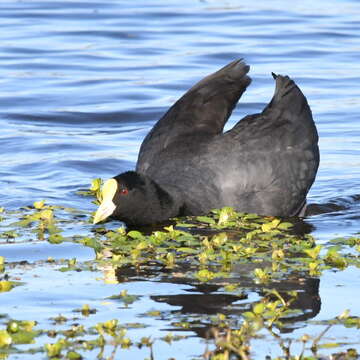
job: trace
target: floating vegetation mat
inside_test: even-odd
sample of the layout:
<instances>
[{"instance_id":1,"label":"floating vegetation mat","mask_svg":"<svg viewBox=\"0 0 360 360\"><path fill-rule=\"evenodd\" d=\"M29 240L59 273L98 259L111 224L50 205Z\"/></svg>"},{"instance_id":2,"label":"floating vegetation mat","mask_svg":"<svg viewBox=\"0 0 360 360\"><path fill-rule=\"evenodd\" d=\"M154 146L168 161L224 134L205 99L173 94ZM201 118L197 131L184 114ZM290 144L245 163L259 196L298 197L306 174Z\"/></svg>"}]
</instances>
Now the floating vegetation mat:
<instances>
[{"instance_id":1,"label":"floating vegetation mat","mask_svg":"<svg viewBox=\"0 0 360 360\"><path fill-rule=\"evenodd\" d=\"M1 234L0 255L11 252L9 257L0 256L0 359L128 359L250 359L262 357L285 359L357 359L360 346L360 318L349 309L343 309L341 304L336 305L339 315L330 319L315 319L321 308L319 284L322 275L346 272L359 278L360 253L360 237L351 237L332 240L320 245L307 231L302 221L238 213L229 207L213 211L207 216L181 218L156 229L124 229L118 221L92 226L90 213L48 204L44 201L37 201L31 206L15 211L1 210ZM97 180L93 184L90 194L97 193L101 183ZM43 250L36 256L30 255L34 248ZM135 294L130 292L132 284L138 284ZM91 289L86 294L85 285ZM335 335L328 336L335 329ZM59 253L63 256L50 256Z\"/></svg>"}]
</instances>

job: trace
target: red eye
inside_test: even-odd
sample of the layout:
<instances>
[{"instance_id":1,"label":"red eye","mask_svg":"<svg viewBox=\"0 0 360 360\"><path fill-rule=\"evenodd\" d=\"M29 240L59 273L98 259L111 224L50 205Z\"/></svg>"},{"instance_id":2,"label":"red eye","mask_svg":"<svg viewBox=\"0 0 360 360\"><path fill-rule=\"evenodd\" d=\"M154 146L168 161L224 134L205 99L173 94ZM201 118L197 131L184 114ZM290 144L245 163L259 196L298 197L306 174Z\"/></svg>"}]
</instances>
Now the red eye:
<instances>
[{"instance_id":1,"label":"red eye","mask_svg":"<svg viewBox=\"0 0 360 360\"><path fill-rule=\"evenodd\" d=\"M128 189L125 188L121 190L121 194L123 195L127 195L128 193Z\"/></svg>"}]
</instances>

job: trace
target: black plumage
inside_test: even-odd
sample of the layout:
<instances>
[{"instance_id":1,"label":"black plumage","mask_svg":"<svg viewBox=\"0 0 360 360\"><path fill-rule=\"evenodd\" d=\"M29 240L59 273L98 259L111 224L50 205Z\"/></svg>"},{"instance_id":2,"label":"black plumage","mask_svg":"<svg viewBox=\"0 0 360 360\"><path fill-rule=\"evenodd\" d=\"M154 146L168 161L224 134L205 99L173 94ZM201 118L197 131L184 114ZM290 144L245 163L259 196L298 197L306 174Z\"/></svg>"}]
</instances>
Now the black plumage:
<instances>
[{"instance_id":1,"label":"black plumage","mask_svg":"<svg viewBox=\"0 0 360 360\"><path fill-rule=\"evenodd\" d=\"M277 83L273 98L261 113L247 116L240 121L230 130L223 134L223 128L237 102L251 81L248 75L249 67L242 60L237 60L208 76L194 86L170 108L151 130L142 143L135 172L126 172L115 177L118 186L112 200L115 208L111 215L130 224L145 225L164 221L174 216L204 214L215 208L231 206L239 211L278 216L294 216L303 212L306 196L315 178L319 162L318 135L307 100L298 87L288 76L272 75Z\"/></svg>"}]
</instances>

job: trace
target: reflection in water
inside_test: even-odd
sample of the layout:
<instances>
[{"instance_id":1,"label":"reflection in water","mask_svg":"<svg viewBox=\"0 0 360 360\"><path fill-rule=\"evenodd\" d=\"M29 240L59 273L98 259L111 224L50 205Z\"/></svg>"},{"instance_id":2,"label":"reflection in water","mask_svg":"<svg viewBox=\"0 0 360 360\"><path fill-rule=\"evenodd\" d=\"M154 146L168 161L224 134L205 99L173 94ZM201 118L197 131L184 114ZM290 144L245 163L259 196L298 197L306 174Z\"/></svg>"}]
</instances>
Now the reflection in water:
<instances>
[{"instance_id":1,"label":"reflection in water","mask_svg":"<svg viewBox=\"0 0 360 360\"><path fill-rule=\"evenodd\" d=\"M185 268L182 276L174 277L169 269L162 269L162 277L158 268L153 274L137 272L134 268L118 268L116 274L119 282L135 280L156 276L158 281L166 283L173 283L191 286L191 289L186 290L187 294L163 295L151 296L152 300L173 306L180 307L170 311L163 316L171 323L185 321L190 324L189 330L193 331L204 338L209 336L209 331L212 326L206 315L224 314L238 321L241 314L252 309L253 304L266 294L266 289L276 289L285 301L290 299L289 291L294 291L298 294L296 300L291 303L290 308L295 312L282 320L283 326L278 330L283 333L291 332L295 329L304 326L303 322L314 317L319 313L321 306L319 291L320 280L294 272L288 275L287 278L265 284L258 284L246 275L253 271L259 264L251 265L238 265L234 267L231 278L226 278L213 282L204 284L190 278L185 277ZM223 287L229 284L235 284L242 291L238 294L223 293ZM175 331L179 328L171 328L170 331Z\"/></svg>"},{"instance_id":2,"label":"reflection in water","mask_svg":"<svg viewBox=\"0 0 360 360\"><path fill-rule=\"evenodd\" d=\"M270 301L277 300L267 293L266 289L275 289L285 301L293 298L288 292L293 291L297 292L297 298L291 302L290 309L296 311L281 320L283 324L279 331L283 333L289 333L300 327L305 326L305 321L314 317L319 313L321 306L321 300L319 294L319 286L320 280L295 271L288 273L286 277L264 284L256 283L251 275L256 268L265 268L272 265L266 262L243 263L233 264L229 277L217 279L206 283L202 283L187 274L194 272L194 267L187 263L177 264L176 269L171 269L150 260L144 268L140 267L136 269L129 264L115 270L117 280L122 283L131 281L146 280L154 282L169 283L191 287L184 293L182 289L179 294L171 295L166 294L162 295L151 296L151 300L177 307L161 315L163 319L168 320L170 324L168 330L174 331L179 330L173 323L186 322L190 326L186 329L194 332L204 338L209 338L210 330L214 325L208 317L221 313L237 322L242 321L241 314L252 310L253 305L265 296L270 297ZM291 231L298 236L303 236L314 231L314 226L307 221L299 218L289 218L293 226ZM182 229L197 235L211 236L224 230L196 228ZM225 285L235 285L237 290L232 293L224 292ZM236 230L225 230L230 237L239 235ZM140 229L149 233L157 229L151 228ZM211 271L217 272L216 268Z\"/></svg>"},{"instance_id":3,"label":"reflection in water","mask_svg":"<svg viewBox=\"0 0 360 360\"><path fill-rule=\"evenodd\" d=\"M286 325L279 329L281 333L286 333L291 332L295 329L304 326L300 323L313 318L320 312L321 306L321 299L319 293L320 280L318 278L304 277L295 278L290 278L278 284L272 284L270 286L274 285L274 288L278 290L281 296L282 296L286 302L290 297L287 292L289 290L298 292L296 300L291 303L290 308L296 310L300 310L300 313L295 313L290 317L282 319L282 323ZM263 293L259 292L262 296Z\"/></svg>"},{"instance_id":4,"label":"reflection in water","mask_svg":"<svg viewBox=\"0 0 360 360\"><path fill-rule=\"evenodd\" d=\"M327 214L335 216L338 215L343 215L345 210L350 210L360 205L360 194L353 195L344 197L339 197L332 199L325 203L317 204L309 204L307 208L306 215L309 216L321 214Z\"/></svg>"}]
</instances>

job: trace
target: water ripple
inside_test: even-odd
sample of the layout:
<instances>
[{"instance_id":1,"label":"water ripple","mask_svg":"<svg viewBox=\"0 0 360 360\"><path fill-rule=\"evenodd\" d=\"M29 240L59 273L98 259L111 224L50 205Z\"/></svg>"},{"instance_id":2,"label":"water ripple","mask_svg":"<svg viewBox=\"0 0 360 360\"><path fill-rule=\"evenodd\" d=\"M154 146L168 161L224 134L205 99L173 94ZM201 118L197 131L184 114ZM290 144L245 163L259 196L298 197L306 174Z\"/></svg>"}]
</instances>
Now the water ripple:
<instances>
[{"instance_id":1,"label":"water ripple","mask_svg":"<svg viewBox=\"0 0 360 360\"><path fill-rule=\"evenodd\" d=\"M107 177L134 167L139 147L143 138L157 119L196 81L230 60L243 57L250 63L253 81L229 122L227 129L246 114L261 111L272 95L274 88L271 71L288 74L295 78L307 96L320 132L321 164L318 176L310 195L310 200L325 204L343 195L350 196L359 193L359 95L360 66L357 59L360 46L360 3L353 1L321 0L317 2L305 0L290 7L284 0L238 4L236 0L221 1L209 0L205 1L187 0L182 2L153 0L149 2L84 1L44 0L25 1L5 0L0 3L0 20L2 24L0 56L0 117L3 125L0 144L3 157L1 175L3 205L13 207L44 197L59 199L70 204L80 204L74 194L79 186L86 186L93 177ZM355 205L351 203L338 218L347 216ZM326 221L327 214L318 217Z\"/></svg>"}]
</instances>

